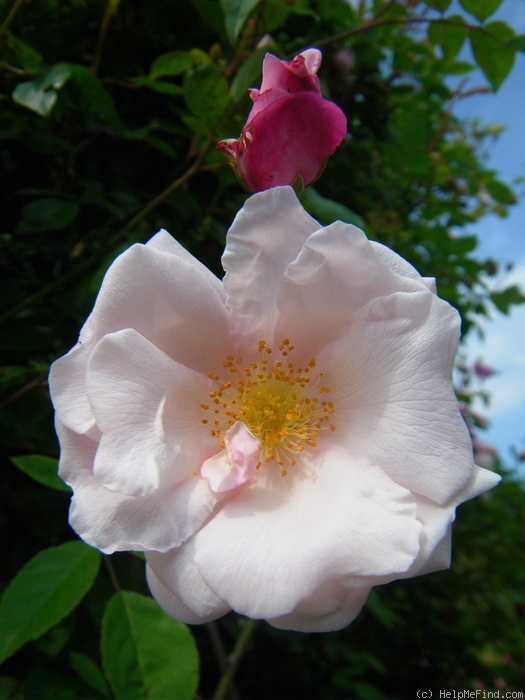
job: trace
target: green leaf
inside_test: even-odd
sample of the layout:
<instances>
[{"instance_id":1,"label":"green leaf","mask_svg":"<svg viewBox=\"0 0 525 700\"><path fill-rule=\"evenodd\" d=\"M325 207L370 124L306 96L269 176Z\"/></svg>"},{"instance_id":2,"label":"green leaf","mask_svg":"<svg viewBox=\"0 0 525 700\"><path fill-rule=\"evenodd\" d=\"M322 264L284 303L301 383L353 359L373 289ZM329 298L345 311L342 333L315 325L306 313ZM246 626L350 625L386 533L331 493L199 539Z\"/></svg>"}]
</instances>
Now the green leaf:
<instances>
[{"instance_id":1,"label":"green leaf","mask_svg":"<svg viewBox=\"0 0 525 700\"><path fill-rule=\"evenodd\" d=\"M448 63L444 69L445 73L451 75L463 75L472 71L475 66L471 63L467 61L461 61L457 60L459 61L454 61L449 64Z\"/></svg>"},{"instance_id":2,"label":"green leaf","mask_svg":"<svg viewBox=\"0 0 525 700\"><path fill-rule=\"evenodd\" d=\"M28 641L38 638L72 611L80 602L91 587L98 572L101 557L98 551L79 541L73 541L41 551L23 567L8 585L0 601L0 663L13 654Z\"/></svg>"},{"instance_id":3,"label":"green leaf","mask_svg":"<svg viewBox=\"0 0 525 700\"><path fill-rule=\"evenodd\" d=\"M65 228L77 218L80 208L78 202L66 199L52 198L44 198L28 202L22 209L22 218L15 230L20 233L37 232L45 232Z\"/></svg>"},{"instance_id":4,"label":"green leaf","mask_svg":"<svg viewBox=\"0 0 525 700\"><path fill-rule=\"evenodd\" d=\"M209 128L213 128L226 109L230 99L228 84L221 70L213 64L206 64L187 72L184 79L184 90L186 103L193 114L200 118Z\"/></svg>"},{"instance_id":5,"label":"green leaf","mask_svg":"<svg viewBox=\"0 0 525 700\"><path fill-rule=\"evenodd\" d=\"M190 53L179 51L172 51L158 57L153 63L150 70L149 77L152 79L164 76L177 75L183 73L193 65L193 58Z\"/></svg>"},{"instance_id":6,"label":"green leaf","mask_svg":"<svg viewBox=\"0 0 525 700\"><path fill-rule=\"evenodd\" d=\"M499 180L492 180L486 183L486 187L491 196L497 201L502 203L511 205L517 203L517 197L513 190L505 183Z\"/></svg>"},{"instance_id":7,"label":"green leaf","mask_svg":"<svg viewBox=\"0 0 525 700\"><path fill-rule=\"evenodd\" d=\"M416 151L425 152L430 136L430 131L429 116L423 104L413 101L403 108L398 110L395 115L398 133L401 140L403 149L411 152ZM410 153L411 158L414 153Z\"/></svg>"},{"instance_id":8,"label":"green leaf","mask_svg":"<svg viewBox=\"0 0 525 700\"><path fill-rule=\"evenodd\" d=\"M252 11L258 4L260 0L219 0L224 13L226 28L230 41L234 44L242 29L245 22Z\"/></svg>"},{"instance_id":9,"label":"green leaf","mask_svg":"<svg viewBox=\"0 0 525 700\"><path fill-rule=\"evenodd\" d=\"M85 698L85 688L82 683L77 682L76 678L66 677L63 674L43 668L36 668L30 670L23 682L24 696L24 700L77 700ZM91 696L88 700L95 700Z\"/></svg>"},{"instance_id":10,"label":"green leaf","mask_svg":"<svg viewBox=\"0 0 525 700\"><path fill-rule=\"evenodd\" d=\"M513 30L505 22L495 21L484 26L486 31L470 30L470 42L475 59L494 90L498 89L512 69L515 57L514 49L504 45L509 43L515 36Z\"/></svg>"},{"instance_id":11,"label":"green leaf","mask_svg":"<svg viewBox=\"0 0 525 700\"><path fill-rule=\"evenodd\" d=\"M367 228L364 220L357 214L344 205L323 196L310 186L303 192L303 200L306 206L313 216L320 220L320 222L326 225L330 224L338 220L355 225L362 229Z\"/></svg>"},{"instance_id":12,"label":"green leaf","mask_svg":"<svg viewBox=\"0 0 525 700\"><path fill-rule=\"evenodd\" d=\"M69 80L73 80L79 92L79 106L85 113L96 114L116 129L122 128L122 123L111 97L100 81L89 69L84 66L65 62L61 62L54 65L46 72L34 80L17 85L12 95L14 101L19 104L46 117L50 115L57 102L58 92Z\"/></svg>"},{"instance_id":13,"label":"green leaf","mask_svg":"<svg viewBox=\"0 0 525 700\"><path fill-rule=\"evenodd\" d=\"M24 69L30 72L34 72L38 71L43 61L43 58L41 54L29 45L9 32L7 32L6 43L16 56Z\"/></svg>"},{"instance_id":14,"label":"green leaf","mask_svg":"<svg viewBox=\"0 0 525 700\"><path fill-rule=\"evenodd\" d=\"M494 304L499 311L505 314L508 314L512 305L517 305L525 303L525 296L518 285L513 285L499 292L491 292L491 298Z\"/></svg>"},{"instance_id":15,"label":"green leaf","mask_svg":"<svg viewBox=\"0 0 525 700\"><path fill-rule=\"evenodd\" d=\"M43 86L41 80L36 80L18 84L12 94L13 99L16 103L29 109L37 113L42 116L48 116L52 111L56 103L58 97L56 91L52 90L46 90Z\"/></svg>"},{"instance_id":16,"label":"green leaf","mask_svg":"<svg viewBox=\"0 0 525 700\"><path fill-rule=\"evenodd\" d=\"M93 72L84 66L75 64L58 64L65 66L69 69L70 75L73 79L78 91L80 99L80 109L86 113L96 115L111 126L118 130L123 129L123 125L113 100L110 94Z\"/></svg>"},{"instance_id":17,"label":"green leaf","mask_svg":"<svg viewBox=\"0 0 525 700\"><path fill-rule=\"evenodd\" d=\"M187 626L171 618L159 608L158 604L151 598L131 592L124 591L115 594L106 607L102 623L101 646L103 663L107 677L118 700L165 700L170 697L179 700L192 700L197 689L199 658L195 643Z\"/></svg>"},{"instance_id":18,"label":"green leaf","mask_svg":"<svg viewBox=\"0 0 525 700\"><path fill-rule=\"evenodd\" d=\"M443 12L448 9L451 3L451 0L424 0L427 5L432 8Z\"/></svg>"},{"instance_id":19,"label":"green leaf","mask_svg":"<svg viewBox=\"0 0 525 700\"><path fill-rule=\"evenodd\" d=\"M221 7L216 0L192 0L193 5L196 10L205 24L211 28L218 36L226 42L227 40L224 23L224 14Z\"/></svg>"},{"instance_id":20,"label":"green leaf","mask_svg":"<svg viewBox=\"0 0 525 700\"><path fill-rule=\"evenodd\" d=\"M130 80L133 84L148 88L160 93L174 95L179 95L184 94L183 88L170 82L153 79L148 76L138 76Z\"/></svg>"},{"instance_id":21,"label":"green leaf","mask_svg":"<svg viewBox=\"0 0 525 700\"><path fill-rule=\"evenodd\" d=\"M519 51L523 53L525 53L525 35L521 34L516 36L510 41L510 45L514 50Z\"/></svg>"},{"instance_id":22,"label":"green leaf","mask_svg":"<svg viewBox=\"0 0 525 700\"><path fill-rule=\"evenodd\" d=\"M110 697L110 692L108 686L101 670L97 664L89 657L84 654L73 652L70 653L70 662L72 667L83 681L104 697Z\"/></svg>"},{"instance_id":23,"label":"green leaf","mask_svg":"<svg viewBox=\"0 0 525 700\"><path fill-rule=\"evenodd\" d=\"M57 90L61 88L71 76L71 72L68 64L64 63L60 63L53 66L45 73L41 76L31 81L17 85L12 95L14 101L18 104L34 111L43 116L48 116L55 106L58 96Z\"/></svg>"},{"instance_id":24,"label":"green leaf","mask_svg":"<svg viewBox=\"0 0 525 700\"><path fill-rule=\"evenodd\" d=\"M443 21L430 22L428 28L428 37L431 42L440 46L443 53L443 57L447 60L454 59L461 49L468 35L468 30L461 16L455 15L446 19L453 20L459 24Z\"/></svg>"},{"instance_id":25,"label":"green leaf","mask_svg":"<svg viewBox=\"0 0 525 700\"><path fill-rule=\"evenodd\" d=\"M501 4L503 0L460 0L460 4L464 9L475 17L481 22L482 22L496 11Z\"/></svg>"},{"instance_id":26,"label":"green leaf","mask_svg":"<svg viewBox=\"0 0 525 700\"><path fill-rule=\"evenodd\" d=\"M262 62L268 48L259 48L254 51L242 65L232 82L231 89L231 93L232 97L235 101L241 98L246 92L249 87L253 87L256 83L261 75L262 69Z\"/></svg>"},{"instance_id":27,"label":"green leaf","mask_svg":"<svg viewBox=\"0 0 525 700\"><path fill-rule=\"evenodd\" d=\"M8 676L0 676L0 700L22 700L22 695L18 692L19 688L19 681L15 678Z\"/></svg>"},{"instance_id":28,"label":"green leaf","mask_svg":"<svg viewBox=\"0 0 525 700\"><path fill-rule=\"evenodd\" d=\"M74 621L73 616L66 617L33 642L35 648L50 658L56 658L64 649L71 640L74 628Z\"/></svg>"},{"instance_id":29,"label":"green leaf","mask_svg":"<svg viewBox=\"0 0 525 700\"><path fill-rule=\"evenodd\" d=\"M24 456L10 457L10 461L22 471L36 481L44 485L57 490L71 493L70 487L62 481L58 474L58 460L47 456L34 454Z\"/></svg>"}]
</instances>

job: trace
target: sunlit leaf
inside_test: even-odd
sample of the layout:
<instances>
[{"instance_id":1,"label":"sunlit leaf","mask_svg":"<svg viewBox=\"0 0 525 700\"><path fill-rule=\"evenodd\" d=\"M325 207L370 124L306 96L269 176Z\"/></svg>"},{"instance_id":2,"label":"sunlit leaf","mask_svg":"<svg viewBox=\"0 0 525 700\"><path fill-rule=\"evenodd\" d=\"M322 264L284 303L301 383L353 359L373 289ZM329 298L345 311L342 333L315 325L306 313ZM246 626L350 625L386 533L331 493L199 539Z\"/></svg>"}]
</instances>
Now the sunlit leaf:
<instances>
[{"instance_id":1,"label":"sunlit leaf","mask_svg":"<svg viewBox=\"0 0 525 700\"><path fill-rule=\"evenodd\" d=\"M515 36L513 30L505 22L495 21L486 25L485 31L470 30L470 42L475 59L494 90L499 88L511 70L515 59L515 51L509 47L509 43Z\"/></svg>"},{"instance_id":2,"label":"sunlit leaf","mask_svg":"<svg viewBox=\"0 0 525 700\"><path fill-rule=\"evenodd\" d=\"M447 10L451 3L451 0L424 0L425 4L435 9L443 12L443 11Z\"/></svg>"},{"instance_id":3,"label":"sunlit leaf","mask_svg":"<svg viewBox=\"0 0 525 700\"><path fill-rule=\"evenodd\" d=\"M455 58L461 49L468 35L468 30L466 25L460 16L447 17L447 21L438 21L429 23L428 30L428 37L431 42L440 46L443 52L444 58L449 60Z\"/></svg>"},{"instance_id":4,"label":"sunlit leaf","mask_svg":"<svg viewBox=\"0 0 525 700\"><path fill-rule=\"evenodd\" d=\"M494 13L502 3L502 0L460 0L460 4L464 9L475 17L481 22L482 22Z\"/></svg>"},{"instance_id":5,"label":"sunlit leaf","mask_svg":"<svg viewBox=\"0 0 525 700\"><path fill-rule=\"evenodd\" d=\"M525 53L525 34L514 36L510 42L510 46L514 49L521 52L521 53Z\"/></svg>"},{"instance_id":6,"label":"sunlit leaf","mask_svg":"<svg viewBox=\"0 0 525 700\"><path fill-rule=\"evenodd\" d=\"M503 290L491 293L491 298L494 304L499 311L505 314L510 313L511 306L525 303L525 296L520 288L516 285L513 285Z\"/></svg>"},{"instance_id":7,"label":"sunlit leaf","mask_svg":"<svg viewBox=\"0 0 525 700\"><path fill-rule=\"evenodd\" d=\"M357 214L344 205L340 203L322 196L317 190L310 186L305 191L303 195L305 205L315 218L324 224L328 224L338 220L355 225L363 229L366 227L364 220Z\"/></svg>"},{"instance_id":8,"label":"sunlit leaf","mask_svg":"<svg viewBox=\"0 0 525 700\"><path fill-rule=\"evenodd\" d=\"M510 205L516 203L517 199L516 195L512 189L505 183L499 180L492 180L486 183L486 187L488 191L495 200L504 204L508 204Z\"/></svg>"}]
</instances>

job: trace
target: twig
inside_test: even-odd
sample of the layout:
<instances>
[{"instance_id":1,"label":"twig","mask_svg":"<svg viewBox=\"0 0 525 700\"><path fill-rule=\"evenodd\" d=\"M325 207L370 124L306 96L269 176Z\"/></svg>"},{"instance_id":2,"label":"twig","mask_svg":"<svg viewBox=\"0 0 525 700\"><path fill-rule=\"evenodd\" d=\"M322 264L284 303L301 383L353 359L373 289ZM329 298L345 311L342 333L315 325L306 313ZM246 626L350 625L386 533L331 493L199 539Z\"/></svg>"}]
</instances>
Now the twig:
<instances>
[{"instance_id":1,"label":"twig","mask_svg":"<svg viewBox=\"0 0 525 700\"><path fill-rule=\"evenodd\" d=\"M223 674L227 670L228 664L228 659L216 622L211 621L205 624L210 640L219 668L220 673Z\"/></svg>"},{"instance_id":2,"label":"twig","mask_svg":"<svg viewBox=\"0 0 525 700\"><path fill-rule=\"evenodd\" d=\"M15 0L15 2L4 21L0 27L0 36L4 34L8 30L16 15L26 0Z\"/></svg>"},{"instance_id":3,"label":"twig","mask_svg":"<svg viewBox=\"0 0 525 700\"><path fill-rule=\"evenodd\" d=\"M212 700L223 700L232 682L241 660L247 648L248 642L256 627L257 621L249 619L246 619L238 638L228 660L229 666L222 676L217 686Z\"/></svg>"},{"instance_id":4,"label":"twig","mask_svg":"<svg viewBox=\"0 0 525 700\"><path fill-rule=\"evenodd\" d=\"M431 18L425 17L394 18L378 19L378 15L360 25L323 39L315 43L315 47L319 47L337 41L345 39L370 29L374 29L378 27L393 25L406 25L427 23L428 24L442 24L465 27L470 30L479 31L510 50L514 50L503 40L486 30L484 26L474 24L450 17Z\"/></svg>"},{"instance_id":5,"label":"twig","mask_svg":"<svg viewBox=\"0 0 525 700\"><path fill-rule=\"evenodd\" d=\"M41 377L37 377L23 386L6 399L0 404L0 410L7 408L10 404L15 402L20 398L34 389L46 386L47 384L47 380Z\"/></svg>"},{"instance_id":6,"label":"twig","mask_svg":"<svg viewBox=\"0 0 525 700\"><path fill-rule=\"evenodd\" d=\"M109 556L104 556L104 562L110 578L112 584L116 592L121 592L122 588L118 579L112 563Z\"/></svg>"},{"instance_id":7,"label":"twig","mask_svg":"<svg viewBox=\"0 0 525 700\"><path fill-rule=\"evenodd\" d=\"M67 282L78 277L79 273L83 272L95 264L116 245L128 230L136 225L199 170L202 162L212 145L211 139L202 149L194 162L187 171L170 185L166 189L147 204L125 225L121 228L103 245L98 248L92 255L77 266L51 282L7 311L0 315L0 325L14 316L20 311L30 306L35 302L44 298Z\"/></svg>"},{"instance_id":8,"label":"twig","mask_svg":"<svg viewBox=\"0 0 525 700\"><path fill-rule=\"evenodd\" d=\"M107 31L111 18L117 11L120 4L120 0L108 0L101 23L97 41L93 63L91 69L94 75L97 75L102 57L104 43Z\"/></svg>"}]
</instances>

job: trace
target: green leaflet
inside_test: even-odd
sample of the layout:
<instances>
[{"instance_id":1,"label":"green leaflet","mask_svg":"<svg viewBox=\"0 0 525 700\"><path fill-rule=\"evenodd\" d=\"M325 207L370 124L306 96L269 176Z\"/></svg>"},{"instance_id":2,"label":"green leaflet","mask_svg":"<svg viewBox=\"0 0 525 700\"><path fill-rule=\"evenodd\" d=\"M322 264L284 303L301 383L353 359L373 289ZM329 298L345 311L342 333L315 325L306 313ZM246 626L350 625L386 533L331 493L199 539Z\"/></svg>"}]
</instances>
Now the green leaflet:
<instances>
[{"instance_id":1,"label":"green leaflet","mask_svg":"<svg viewBox=\"0 0 525 700\"><path fill-rule=\"evenodd\" d=\"M179 700L191 700L197 688L199 676L199 658L195 643L188 627L165 614L153 599L133 592L123 591L113 595L106 608L102 623L101 648L103 663L107 677L118 700L165 700L170 697Z\"/></svg>"}]
</instances>

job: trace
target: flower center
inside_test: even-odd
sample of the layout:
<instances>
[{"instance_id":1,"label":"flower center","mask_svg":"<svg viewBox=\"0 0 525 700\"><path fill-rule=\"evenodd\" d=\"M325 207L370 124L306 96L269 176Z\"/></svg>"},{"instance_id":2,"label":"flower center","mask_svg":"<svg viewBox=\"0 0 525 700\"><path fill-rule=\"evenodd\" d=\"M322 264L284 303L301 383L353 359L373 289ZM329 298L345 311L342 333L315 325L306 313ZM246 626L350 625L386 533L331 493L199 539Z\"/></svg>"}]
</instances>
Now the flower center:
<instances>
[{"instance_id":1,"label":"flower center","mask_svg":"<svg viewBox=\"0 0 525 700\"><path fill-rule=\"evenodd\" d=\"M277 361L271 363L272 349L263 341L259 341L259 361L247 363L240 357L228 355L223 363L226 372L224 377L214 374L208 375L218 386L208 393L212 402L200 404L206 414L201 423L210 425L212 435L220 439L220 445L224 449L224 437L228 429L238 421L242 421L260 441L262 446L259 467L262 463L276 461L283 476L287 473L285 466L294 466L296 462L295 456L309 447L316 447L316 439L320 431L326 429L335 431L335 425L330 421L334 410L333 403L323 398L331 389L322 383L323 374L313 372L317 361L312 357L305 368L296 368L289 358L295 347L286 338L279 347Z\"/></svg>"}]
</instances>

